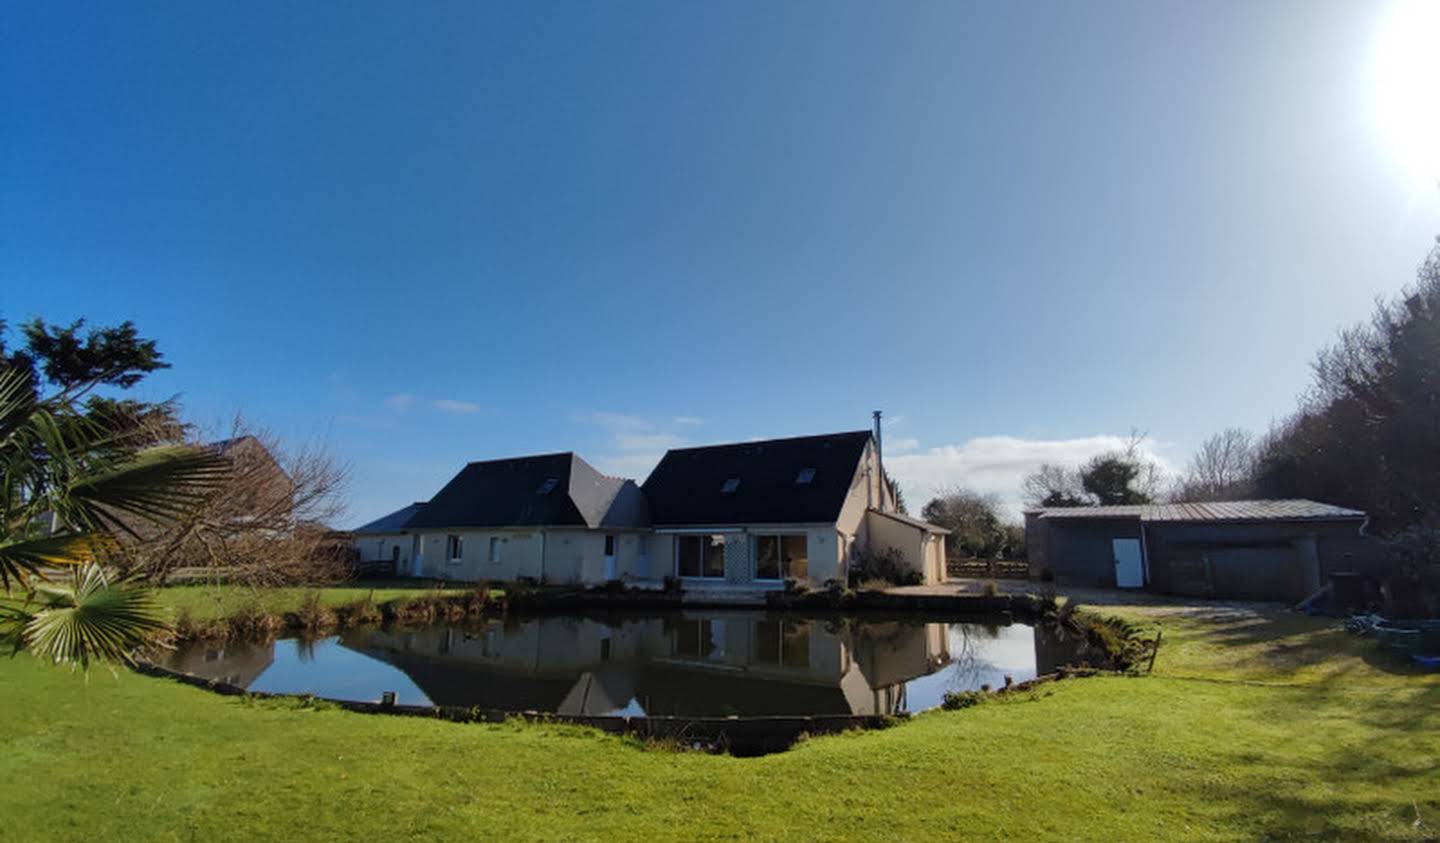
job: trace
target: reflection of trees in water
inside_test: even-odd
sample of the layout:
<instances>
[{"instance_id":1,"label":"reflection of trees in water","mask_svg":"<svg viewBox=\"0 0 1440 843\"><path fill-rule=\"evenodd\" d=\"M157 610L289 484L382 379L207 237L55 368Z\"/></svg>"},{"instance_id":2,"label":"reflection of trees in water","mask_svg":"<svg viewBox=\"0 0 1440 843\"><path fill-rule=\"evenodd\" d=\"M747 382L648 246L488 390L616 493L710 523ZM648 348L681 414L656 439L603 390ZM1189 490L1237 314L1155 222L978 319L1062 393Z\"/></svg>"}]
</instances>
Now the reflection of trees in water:
<instances>
[{"instance_id":1,"label":"reflection of trees in water","mask_svg":"<svg viewBox=\"0 0 1440 843\"><path fill-rule=\"evenodd\" d=\"M993 668L987 658L986 641L995 641L999 636L1000 627L959 623L947 625L947 639L951 663L947 685L952 690L966 690L978 688Z\"/></svg>"},{"instance_id":2,"label":"reflection of trees in water","mask_svg":"<svg viewBox=\"0 0 1440 843\"><path fill-rule=\"evenodd\" d=\"M315 645L319 638L308 636L303 636L298 638L294 639L295 650L297 658L300 663L310 663L314 661L315 657Z\"/></svg>"}]
</instances>

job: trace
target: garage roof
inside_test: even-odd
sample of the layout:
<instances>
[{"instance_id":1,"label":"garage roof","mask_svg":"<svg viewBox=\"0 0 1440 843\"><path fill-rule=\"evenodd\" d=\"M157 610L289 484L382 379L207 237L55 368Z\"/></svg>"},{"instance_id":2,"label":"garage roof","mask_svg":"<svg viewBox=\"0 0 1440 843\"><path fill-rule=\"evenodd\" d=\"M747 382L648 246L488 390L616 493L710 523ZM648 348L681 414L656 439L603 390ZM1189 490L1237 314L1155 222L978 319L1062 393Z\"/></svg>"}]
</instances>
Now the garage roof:
<instances>
[{"instance_id":1,"label":"garage roof","mask_svg":"<svg viewBox=\"0 0 1440 843\"><path fill-rule=\"evenodd\" d=\"M1115 506L1044 508L1027 512L1049 520L1090 519L1136 519L1146 522L1224 522L1364 519L1367 515L1363 511L1302 499L1286 499Z\"/></svg>"}]
</instances>

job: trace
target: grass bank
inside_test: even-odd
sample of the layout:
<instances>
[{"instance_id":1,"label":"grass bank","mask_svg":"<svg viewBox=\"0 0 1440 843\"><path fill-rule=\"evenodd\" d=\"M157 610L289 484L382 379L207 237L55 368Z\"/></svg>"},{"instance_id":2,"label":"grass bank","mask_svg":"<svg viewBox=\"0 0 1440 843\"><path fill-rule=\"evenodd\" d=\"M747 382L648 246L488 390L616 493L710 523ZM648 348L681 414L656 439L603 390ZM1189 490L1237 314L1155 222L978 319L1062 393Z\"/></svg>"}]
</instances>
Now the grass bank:
<instances>
[{"instance_id":1,"label":"grass bank","mask_svg":"<svg viewBox=\"0 0 1440 843\"><path fill-rule=\"evenodd\" d=\"M13 839L530 839L828 839L832 840L1001 839L1226 840L1302 836L1367 840L1427 839L1440 827L1440 677L1416 675L1326 622L1282 612L1128 607L1112 610L1140 623L1163 623L1166 639L1153 676L1063 682L963 711L929 713L895 729L812 740L786 753L753 759L650 751L588 730L540 725L485 726L360 715L306 705L221 697L165 680L99 671L87 679L19 657L0 662L0 708L9 716L0 748L0 812Z\"/></svg>"},{"instance_id":2,"label":"grass bank","mask_svg":"<svg viewBox=\"0 0 1440 843\"><path fill-rule=\"evenodd\" d=\"M276 614L297 613L310 594L317 594L325 605L334 608L372 597L376 604L407 600L434 592L449 594L461 594L474 588L473 584L433 582L419 584L414 580L395 579L391 580L361 580L324 588L302 587L255 588L242 585L188 585L170 586L155 590L160 601L177 615L186 614L198 621L220 620L252 607Z\"/></svg>"},{"instance_id":3,"label":"grass bank","mask_svg":"<svg viewBox=\"0 0 1440 843\"><path fill-rule=\"evenodd\" d=\"M471 583L420 582L401 580L356 581L323 588L303 587L257 588L239 585L184 585L155 590L162 605L169 610L177 640L241 638L261 639L287 632L304 631L319 633L355 626L389 622L424 624L442 620L457 621L496 612L508 596L505 591Z\"/></svg>"}]
</instances>

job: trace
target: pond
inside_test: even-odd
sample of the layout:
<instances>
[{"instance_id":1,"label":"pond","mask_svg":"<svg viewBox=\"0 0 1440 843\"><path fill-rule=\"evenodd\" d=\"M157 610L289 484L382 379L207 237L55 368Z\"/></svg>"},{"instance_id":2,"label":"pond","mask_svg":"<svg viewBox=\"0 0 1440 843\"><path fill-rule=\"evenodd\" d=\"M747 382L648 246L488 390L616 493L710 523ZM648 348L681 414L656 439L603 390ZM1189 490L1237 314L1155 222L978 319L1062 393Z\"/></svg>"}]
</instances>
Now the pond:
<instances>
[{"instance_id":1,"label":"pond","mask_svg":"<svg viewBox=\"0 0 1440 843\"><path fill-rule=\"evenodd\" d=\"M171 653L167 667L257 691L314 695L339 700L378 701L386 690L395 692L399 703L590 715L706 717L804 715L885 715L917 712L940 706L946 693L1023 681L1075 661L1074 645L1023 623L811 617L769 613L720 610L622 617L514 617L477 624L353 629L327 638L189 645Z\"/></svg>"}]
</instances>

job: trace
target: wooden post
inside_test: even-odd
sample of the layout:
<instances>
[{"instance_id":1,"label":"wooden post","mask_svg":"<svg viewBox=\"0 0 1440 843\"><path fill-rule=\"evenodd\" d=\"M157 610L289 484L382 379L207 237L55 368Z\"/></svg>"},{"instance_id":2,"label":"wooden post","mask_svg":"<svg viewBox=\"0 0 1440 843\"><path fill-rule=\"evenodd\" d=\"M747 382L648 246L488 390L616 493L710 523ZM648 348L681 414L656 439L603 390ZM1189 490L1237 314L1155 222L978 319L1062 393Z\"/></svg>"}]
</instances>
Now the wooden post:
<instances>
[{"instance_id":1,"label":"wooden post","mask_svg":"<svg viewBox=\"0 0 1440 843\"><path fill-rule=\"evenodd\" d=\"M1154 665L1160 646L1163 634L1163 628L1160 628L1157 632L1147 670L1147 674L1153 672Z\"/></svg>"}]
</instances>

